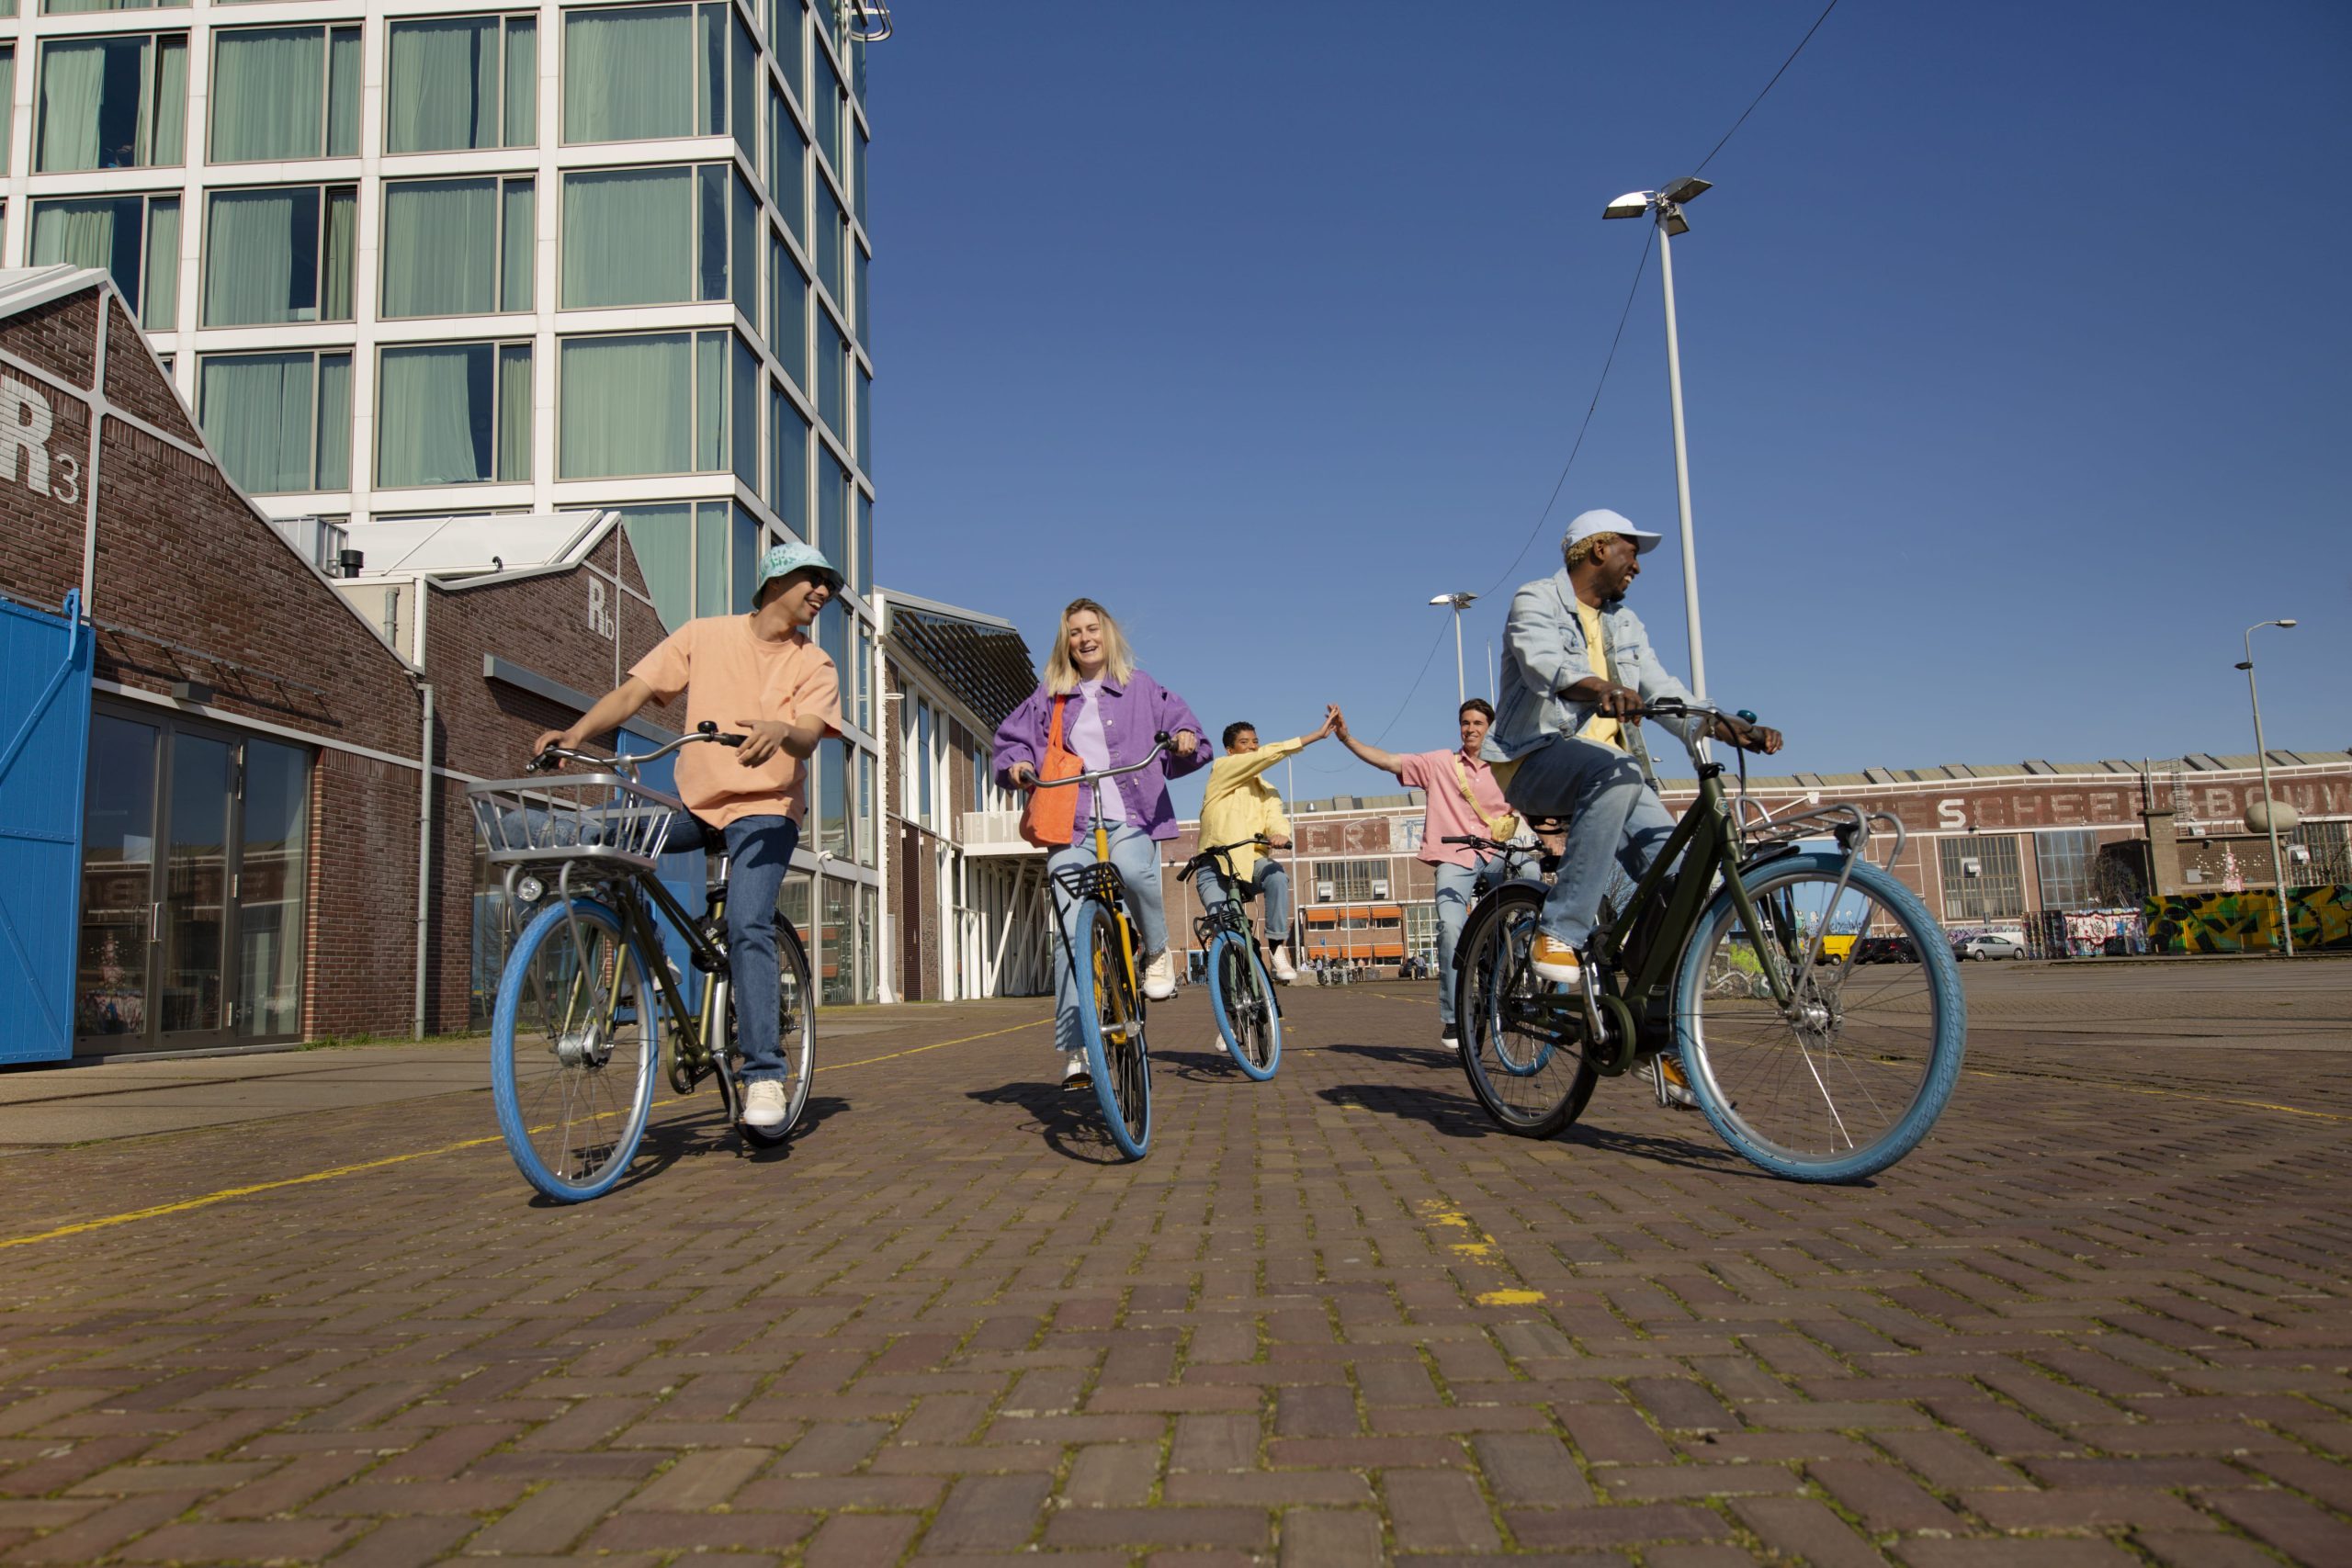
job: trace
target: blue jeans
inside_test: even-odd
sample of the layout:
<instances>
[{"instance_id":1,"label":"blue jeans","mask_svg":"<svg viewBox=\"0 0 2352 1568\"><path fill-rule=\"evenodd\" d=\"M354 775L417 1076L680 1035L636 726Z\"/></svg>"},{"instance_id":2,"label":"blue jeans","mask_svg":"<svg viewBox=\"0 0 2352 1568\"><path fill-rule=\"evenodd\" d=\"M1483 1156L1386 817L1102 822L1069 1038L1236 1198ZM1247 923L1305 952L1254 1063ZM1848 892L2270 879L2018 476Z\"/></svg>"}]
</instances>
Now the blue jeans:
<instances>
[{"instance_id":1,"label":"blue jeans","mask_svg":"<svg viewBox=\"0 0 2352 1568\"><path fill-rule=\"evenodd\" d=\"M1560 736L1524 756L1505 794L1510 804L1523 814L1571 818L1565 853L1538 926L1555 940L1580 948L1591 934L1610 881L1612 860L1636 881L1648 871L1676 826L1632 756L1598 742Z\"/></svg>"},{"instance_id":2,"label":"blue jeans","mask_svg":"<svg viewBox=\"0 0 2352 1568\"><path fill-rule=\"evenodd\" d=\"M1263 918L1261 930L1270 944L1289 942L1290 879L1287 869L1270 856L1261 856L1255 864L1243 890L1254 888L1263 899ZM1227 901L1228 895L1223 877L1215 870L1205 868L1198 874L1197 882L1204 909L1214 911Z\"/></svg>"},{"instance_id":3,"label":"blue jeans","mask_svg":"<svg viewBox=\"0 0 2352 1568\"><path fill-rule=\"evenodd\" d=\"M1455 974L1453 965L1458 942L1473 898L1476 878L1493 865L1495 857L1479 856L1468 866L1442 863L1435 867L1436 888L1435 902L1439 926L1437 961L1440 993L1439 1007L1442 1032L1453 1034L1455 1021Z\"/></svg>"},{"instance_id":4,"label":"blue jeans","mask_svg":"<svg viewBox=\"0 0 2352 1568\"><path fill-rule=\"evenodd\" d=\"M785 1081L790 1074L779 1036L779 964L775 927L779 898L799 836L799 823L786 816L755 816L740 818L718 829L683 811L673 816L664 853L722 847L730 861L726 909L729 964L742 1063L741 1079L746 1082Z\"/></svg>"},{"instance_id":5,"label":"blue jeans","mask_svg":"<svg viewBox=\"0 0 2352 1568\"><path fill-rule=\"evenodd\" d=\"M1136 924L1139 942L1138 963L1167 950L1168 941L1158 844L1145 831L1125 822L1110 825L1110 857L1125 889L1126 909ZM1085 1047L1078 1016L1078 991L1069 959L1077 938L1074 901L1055 883L1053 892L1059 934L1053 946L1056 1003L1055 1044L1062 1051L1080 1051ZM1094 862L1093 835L1091 824L1078 843L1052 852L1047 861L1048 874Z\"/></svg>"}]
</instances>

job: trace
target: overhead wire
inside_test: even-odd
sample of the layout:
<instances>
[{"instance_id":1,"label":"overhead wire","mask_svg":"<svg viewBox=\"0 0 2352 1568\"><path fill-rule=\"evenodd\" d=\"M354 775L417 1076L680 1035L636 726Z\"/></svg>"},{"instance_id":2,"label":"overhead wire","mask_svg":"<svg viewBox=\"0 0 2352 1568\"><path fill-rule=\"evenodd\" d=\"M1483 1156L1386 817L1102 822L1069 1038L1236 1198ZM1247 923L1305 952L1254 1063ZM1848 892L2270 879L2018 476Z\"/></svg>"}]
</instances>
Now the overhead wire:
<instances>
[{"instance_id":1,"label":"overhead wire","mask_svg":"<svg viewBox=\"0 0 2352 1568\"><path fill-rule=\"evenodd\" d=\"M1692 171L1693 175L1701 173L1737 131L1797 58L1837 6L1838 0L1828 0L1828 3L1780 67L1730 128Z\"/></svg>"}]
</instances>

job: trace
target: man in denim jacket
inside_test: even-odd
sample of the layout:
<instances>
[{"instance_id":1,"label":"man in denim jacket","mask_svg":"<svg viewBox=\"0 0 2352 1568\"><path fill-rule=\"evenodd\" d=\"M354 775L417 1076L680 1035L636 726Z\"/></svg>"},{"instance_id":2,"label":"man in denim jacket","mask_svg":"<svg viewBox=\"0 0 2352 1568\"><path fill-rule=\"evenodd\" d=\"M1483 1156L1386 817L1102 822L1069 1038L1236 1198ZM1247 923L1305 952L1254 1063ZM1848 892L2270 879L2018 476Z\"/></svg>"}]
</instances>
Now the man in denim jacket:
<instances>
[{"instance_id":1,"label":"man in denim jacket","mask_svg":"<svg viewBox=\"0 0 2352 1568\"><path fill-rule=\"evenodd\" d=\"M1574 518L1562 542L1564 567L1558 574L1523 585L1513 597L1506 628L1499 707L1483 753L1507 781L1505 797L1521 814L1573 818L1564 857L1539 924L1531 964L1543 979L1573 986L1581 982L1579 953L1592 933L1613 857L1636 880L1648 870L1675 827L1648 781L1655 775L1634 716L1645 702L1665 697L1695 700L1686 687L1658 663L1640 620L1623 602L1640 568L1639 558L1660 541L1611 510L1594 510ZM1701 724L1730 744L1767 753L1781 750L1780 733L1736 719L1693 717L1664 722L1687 738Z\"/></svg>"}]
</instances>

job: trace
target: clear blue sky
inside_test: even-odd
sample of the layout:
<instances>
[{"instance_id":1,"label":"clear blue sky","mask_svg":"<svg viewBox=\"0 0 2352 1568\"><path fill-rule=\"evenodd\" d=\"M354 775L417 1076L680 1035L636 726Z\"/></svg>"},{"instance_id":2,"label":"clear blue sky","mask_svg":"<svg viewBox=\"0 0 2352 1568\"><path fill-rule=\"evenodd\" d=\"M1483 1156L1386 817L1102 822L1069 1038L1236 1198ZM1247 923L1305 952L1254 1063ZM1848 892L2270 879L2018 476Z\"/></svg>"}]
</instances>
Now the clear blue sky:
<instances>
[{"instance_id":1,"label":"clear blue sky","mask_svg":"<svg viewBox=\"0 0 2352 1568\"><path fill-rule=\"evenodd\" d=\"M1673 668L1686 665L1657 270L1653 254L1589 437L1542 534L1516 562L1566 460L1644 244L1644 224L1599 220L1608 198L1688 173L1731 124L1819 13L1818 0L1453 6L1392 0L1021 7L905 0L871 70L878 581L1009 617L1042 649L1064 601L1091 593L1122 617L1146 666L1216 727L1247 716L1273 738L1309 728L1336 699L1362 735L1391 723L1446 619L1431 593L1493 591L1464 617L1473 693L1514 585L1555 569L1566 519L1603 504L1668 535L1632 597ZM2352 161L2352 10L2338 4L1843 4L1715 162L1676 256L1704 626L1713 694L1782 727L1791 770L2252 750L2239 633L2272 615L2303 624L2256 637L2273 747L2350 745L2352 314L2344 302L2352 220L2336 187ZM1450 745L1454 681L1449 638L1385 743L1393 750ZM1327 741L1297 764L1300 796L1396 787Z\"/></svg>"}]
</instances>

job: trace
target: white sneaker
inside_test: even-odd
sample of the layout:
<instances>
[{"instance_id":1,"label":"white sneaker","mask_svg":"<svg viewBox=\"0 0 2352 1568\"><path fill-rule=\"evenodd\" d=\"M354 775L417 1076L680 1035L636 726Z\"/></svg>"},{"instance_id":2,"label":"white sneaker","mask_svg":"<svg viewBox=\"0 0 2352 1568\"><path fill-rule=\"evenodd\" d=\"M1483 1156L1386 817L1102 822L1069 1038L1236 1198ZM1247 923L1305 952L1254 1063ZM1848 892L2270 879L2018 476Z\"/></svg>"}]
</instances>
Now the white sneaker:
<instances>
[{"instance_id":1,"label":"white sneaker","mask_svg":"<svg viewBox=\"0 0 2352 1568\"><path fill-rule=\"evenodd\" d=\"M1453 1054L1458 1054L1460 1050L1460 1042L1457 1033L1448 1032L1442 1034L1440 1042L1441 1049Z\"/></svg>"},{"instance_id":2,"label":"white sneaker","mask_svg":"<svg viewBox=\"0 0 2352 1568\"><path fill-rule=\"evenodd\" d=\"M1229 1055L1229 1049L1221 1032L1212 1037L1211 1047L1216 1054L1222 1055Z\"/></svg>"},{"instance_id":3,"label":"white sneaker","mask_svg":"<svg viewBox=\"0 0 2352 1568\"><path fill-rule=\"evenodd\" d=\"M1172 998L1176 990L1172 953L1164 949L1148 960L1142 981L1143 994L1148 1000L1163 1001Z\"/></svg>"},{"instance_id":4,"label":"white sneaker","mask_svg":"<svg viewBox=\"0 0 2352 1568\"><path fill-rule=\"evenodd\" d=\"M787 1100L783 1084L770 1080L752 1083L747 1088L742 1116L744 1125L764 1131L779 1128L785 1124L787 1113Z\"/></svg>"},{"instance_id":5,"label":"white sneaker","mask_svg":"<svg viewBox=\"0 0 2352 1568\"><path fill-rule=\"evenodd\" d=\"M1545 981L1564 986L1576 987L1581 984L1581 963L1575 948L1546 934L1539 932L1534 939L1531 951L1531 965L1537 976Z\"/></svg>"},{"instance_id":6,"label":"white sneaker","mask_svg":"<svg viewBox=\"0 0 2352 1568\"><path fill-rule=\"evenodd\" d=\"M1082 1051L1065 1052L1066 1061L1061 1081L1065 1089L1085 1089L1093 1087L1086 1054Z\"/></svg>"},{"instance_id":7,"label":"white sneaker","mask_svg":"<svg viewBox=\"0 0 2352 1568\"><path fill-rule=\"evenodd\" d=\"M1291 985L1296 983L1299 975L1287 954L1287 944L1275 944L1271 948L1269 966L1275 980L1282 985Z\"/></svg>"}]
</instances>

